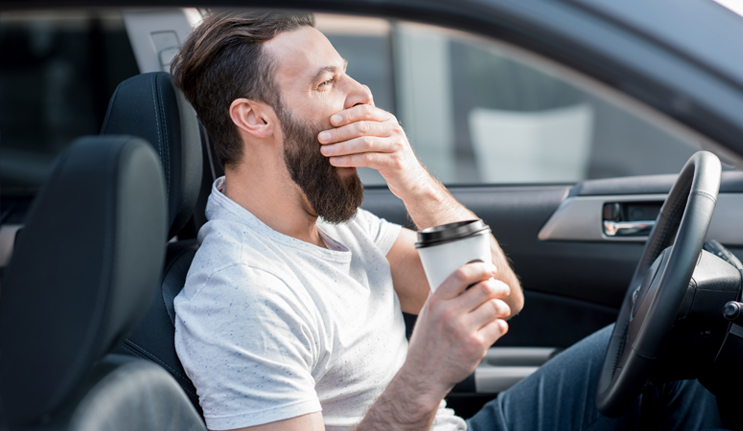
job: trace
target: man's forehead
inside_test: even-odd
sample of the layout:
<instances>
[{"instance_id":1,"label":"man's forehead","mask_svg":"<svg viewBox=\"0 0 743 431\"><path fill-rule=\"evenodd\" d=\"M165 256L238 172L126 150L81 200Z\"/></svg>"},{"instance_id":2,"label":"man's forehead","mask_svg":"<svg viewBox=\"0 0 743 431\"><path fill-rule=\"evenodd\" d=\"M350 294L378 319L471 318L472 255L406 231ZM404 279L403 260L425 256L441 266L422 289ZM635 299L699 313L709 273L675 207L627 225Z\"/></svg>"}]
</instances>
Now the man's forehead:
<instances>
[{"instance_id":1,"label":"man's forehead","mask_svg":"<svg viewBox=\"0 0 743 431\"><path fill-rule=\"evenodd\" d=\"M279 75L289 79L309 79L317 73L320 69L333 66L341 68L345 67L345 62L325 36L315 28L306 26L294 31L281 33L272 39L266 42L264 48L277 62L277 71Z\"/></svg>"}]
</instances>

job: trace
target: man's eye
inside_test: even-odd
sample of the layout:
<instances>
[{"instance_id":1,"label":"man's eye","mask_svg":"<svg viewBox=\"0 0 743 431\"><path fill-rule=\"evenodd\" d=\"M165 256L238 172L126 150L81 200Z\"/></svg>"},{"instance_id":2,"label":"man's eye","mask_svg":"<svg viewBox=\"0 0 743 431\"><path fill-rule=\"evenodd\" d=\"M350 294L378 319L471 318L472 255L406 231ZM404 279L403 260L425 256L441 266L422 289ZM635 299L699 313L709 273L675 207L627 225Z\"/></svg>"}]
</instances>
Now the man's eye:
<instances>
[{"instance_id":1,"label":"man's eye","mask_svg":"<svg viewBox=\"0 0 743 431\"><path fill-rule=\"evenodd\" d=\"M318 85L318 88L326 86L332 84L334 81L334 79L330 79L323 82Z\"/></svg>"}]
</instances>

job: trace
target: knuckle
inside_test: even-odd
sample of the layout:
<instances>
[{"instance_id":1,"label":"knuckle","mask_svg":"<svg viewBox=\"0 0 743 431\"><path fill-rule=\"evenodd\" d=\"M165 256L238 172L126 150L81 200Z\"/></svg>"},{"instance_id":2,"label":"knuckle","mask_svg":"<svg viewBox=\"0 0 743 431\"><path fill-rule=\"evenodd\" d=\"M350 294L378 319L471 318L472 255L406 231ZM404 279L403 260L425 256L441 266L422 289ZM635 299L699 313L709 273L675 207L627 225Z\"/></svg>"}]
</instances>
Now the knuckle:
<instances>
[{"instance_id":1,"label":"knuckle","mask_svg":"<svg viewBox=\"0 0 743 431\"><path fill-rule=\"evenodd\" d=\"M397 170L401 170L404 168L404 164L401 158L399 157L394 157L392 158L393 162L393 167Z\"/></svg>"},{"instance_id":2,"label":"knuckle","mask_svg":"<svg viewBox=\"0 0 743 431\"><path fill-rule=\"evenodd\" d=\"M502 311L498 300L491 300L488 302L492 309L493 315L498 316L500 315L501 311Z\"/></svg>"},{"instance_id":3,"label":"knuckle","mask_svg":"<svg viewBox=\"0 0 743 431\"><path fill-rule=\"evenodd\" d=\"M467 332L462 326L458 325L452 325L451 328L452 335L457 339L467 339L469 334Z\"/></svg>"},{"instance_id":4,"label":"knuckle","mask_svg":"<svg viewBox=\"0 0 743 431\"><path fill-rule=\"evenodd\" d=\"M506 316L510 314L510 307L503 301L498 299L494 299L490 301L492 303L495 310L496 316Z\"/></svg>"},{"instance_id":5,"label":"knuckle","mask_svg":"<svg viewBox=\"0 0 743 431\"><path fill-rule=\"evenodd\" d=\"M372 148L373 144L373 138L371 137L366 136L362 138L362 145L363 149L368 150Z\"/></svg>"},{"instance_id":6,"label":"knuckle","mask_svg":"<svg viewBox=\"0 0 743 431\"><path fill-rule=\"evenodd\" d=\"M456 316L452 309L444 309L441 311L440 318L441 322L447 327L454 327L456 322Z\"/></svg>"},{"instance_id":7,"label":"knuckle","mask_svg":"<svg viewBox=\"0 0 743 431\"><path fill-rule=\"evenodd\" d=\"M495 293L494 291L494 287L488 282L482 282L477 285L477 287L481 294L486 297L490 297Z\"/></svg>"},{"instance_id":8,"label":"knuckle","mask_svg":"<svg viewBox=\"0 0 743 431\"><path fill-rule=\"evenodd\" d=\"M461 339L465 340L464 341L464 348L468 355L479 355L483 349L483 340L475 334L469 334Z\"/></svg>"},{"instance_id":9,"label":"knuckle","mask_svg":"<svg viewBox=\"0 0 743 431\"><path fill-rule=\"evenodd\" d=\"M366 121L362 121L357 123L357 129L359 133L365 134L369 132L370 126L368 122Z\"/></svg>"},{"instance_id":10,"label":"knuckle","mask_svg":"<svg viewBox=\"0 0 743 431\"><path fill-rule=\"evenodd\" d=\"M465 268L458 268L452 275L453 280L458 283L463 283L467 281L468 279ZM398 160L395 157L394 160Z\"/></svg>"}]
</instances>

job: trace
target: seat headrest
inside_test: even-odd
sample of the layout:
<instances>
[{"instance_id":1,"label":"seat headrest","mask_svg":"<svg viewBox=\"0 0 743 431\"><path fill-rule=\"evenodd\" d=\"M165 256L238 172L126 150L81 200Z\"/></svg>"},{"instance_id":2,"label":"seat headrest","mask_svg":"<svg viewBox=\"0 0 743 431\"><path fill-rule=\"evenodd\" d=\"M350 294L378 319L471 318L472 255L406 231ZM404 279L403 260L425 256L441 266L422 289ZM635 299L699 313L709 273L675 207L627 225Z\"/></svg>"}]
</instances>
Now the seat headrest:
<instances>
[{"instance_id":1,"label":"seat headrest","mask_svg":"<svg viewBox=\"0 0 743 431\"><path fill-rule=\"evenodd\" d=\"M119 84L110 101L107 113L103 123L101 134L114 134L140 136L153 145L160 158L165 176L168 205L169 229L168 239L175 236L187 223L196 204L201 186L203 165L200 132L195 112L182 93L175 88L169 74L164 72L153 72L132 77Z\"/></svg>"},{"instance_id":2,"label":"seat headrest","mask_svg":"<svg viewBox=\"0 0 743 431\"><path fill-rule=\"evenodd\" d=\"M81 137L61 155L51 175L37 196L4 274L0 299L0 396L9 426L24 426L58 407L80 382L91 366L125 338L135 327L147 309L158 287L164 258L167 221L163 174L156 154L148 144L135 136Z\"/></svg>"}]
</instances>

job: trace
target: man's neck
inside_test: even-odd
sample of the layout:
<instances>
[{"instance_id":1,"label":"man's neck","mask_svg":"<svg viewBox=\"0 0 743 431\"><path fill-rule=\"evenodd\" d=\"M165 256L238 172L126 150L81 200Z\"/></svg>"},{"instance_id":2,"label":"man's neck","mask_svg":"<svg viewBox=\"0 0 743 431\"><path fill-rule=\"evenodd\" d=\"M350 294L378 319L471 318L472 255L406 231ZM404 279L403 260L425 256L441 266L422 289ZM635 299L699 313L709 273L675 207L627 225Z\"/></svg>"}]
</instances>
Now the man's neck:
<instances>
[{"instance_id":1,"label":"man's neck","mask_svg":"<svg viewBox=\"0 0 743 431\"><path fill-rule=\"evenodd\" d=\"M226 169L223 194L247 210L272 229L282 234L322 247L327 248L320 236L316 224L317 216L312 213L311 208L300 188L289 178L283 178L279 175L272 175L268 172L250 172L244 167Z\"/></svg>"}]
</instances>

